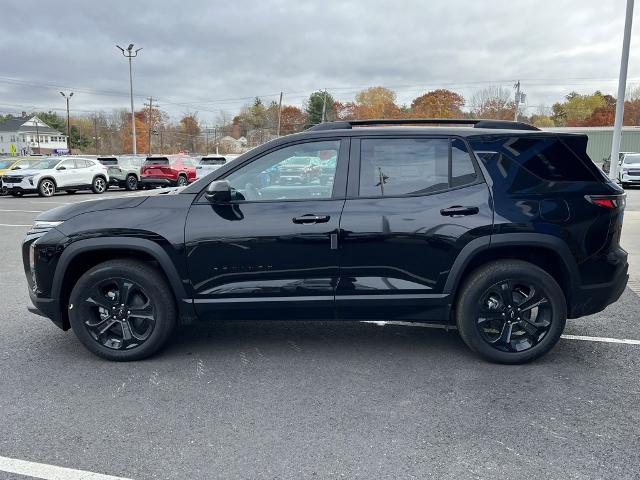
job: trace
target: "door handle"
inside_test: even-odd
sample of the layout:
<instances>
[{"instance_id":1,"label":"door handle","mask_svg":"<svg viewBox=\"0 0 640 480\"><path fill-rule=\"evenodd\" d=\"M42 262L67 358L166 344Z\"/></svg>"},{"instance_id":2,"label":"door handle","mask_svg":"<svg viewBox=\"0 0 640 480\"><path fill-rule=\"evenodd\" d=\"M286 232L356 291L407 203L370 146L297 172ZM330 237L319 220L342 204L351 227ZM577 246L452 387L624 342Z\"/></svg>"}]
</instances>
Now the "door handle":
<instances>
[{"instance_id":1,"label":"door handle","mask_svg":"<svg viewBox=\"0 0 640 480\"><path fill-rule=\"evenodd\" d=\"M440 210L441 215L454 217L455 216L459 216L474 215L479 213L479 208L470 206L462 206L457 205L446 208Z\"/></svg>"},{"instance_id":2,"label":"door handle","mask_svg":"<svg viewBox=\"0 0 640 480\"><path fill-rule=\"evenodd\" d=\"M300 224L306 224L325 223L329 221L330 217L329 215L323 215L307 214L299 217L295 217L292 219L293 223Z\"/></svg>"}]
</instances>

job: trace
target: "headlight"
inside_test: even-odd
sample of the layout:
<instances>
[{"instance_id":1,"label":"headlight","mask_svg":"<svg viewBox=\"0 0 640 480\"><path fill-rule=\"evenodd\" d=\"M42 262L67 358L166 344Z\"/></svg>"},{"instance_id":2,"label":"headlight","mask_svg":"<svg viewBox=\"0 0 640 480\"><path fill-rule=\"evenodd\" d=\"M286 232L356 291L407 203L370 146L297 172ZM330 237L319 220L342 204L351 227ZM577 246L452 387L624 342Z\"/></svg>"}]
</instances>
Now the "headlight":
<instances>
[{"instance_id":1,"label":"headlight","mask_svg":"<svg viewBox=\"0 0 640 480\"><path fill-rule=\"evenodd\" d=\"M47 230L55 227L64 222L60 221L40 221L36 220L33 225L32 230Z\"/></svg>"}]
</instances>

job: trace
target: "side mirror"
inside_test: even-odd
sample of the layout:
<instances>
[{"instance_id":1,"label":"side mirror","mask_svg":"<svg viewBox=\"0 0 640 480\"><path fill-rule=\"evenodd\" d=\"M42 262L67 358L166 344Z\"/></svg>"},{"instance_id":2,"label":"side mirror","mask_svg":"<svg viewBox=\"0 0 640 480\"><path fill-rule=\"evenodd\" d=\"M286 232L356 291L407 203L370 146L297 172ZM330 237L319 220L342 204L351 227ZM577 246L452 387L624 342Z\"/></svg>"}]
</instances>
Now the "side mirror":
<instances>
[{"instance_id":1,"label":"side mirror","mask_svg":"<svg viewBox=\"0 0 640 480\"><path fill-rule=\"evenodd\" d=\"M55 169L60 170L66 170L66 167L62 166L59 166Z\"/></svg>"},{"instance_id":2,"label":"side mirror","mask_svg":"<svg viewBox=\"0 0 640 480\"><path fill-rule=\"evenodd\" d=\"M229 184L226 180L222 180L218 181L214 181L209 184L206 191L205 196L210 202L215 203L225 203L231 201L231 188Z\"/></svg>"}]
</instances>

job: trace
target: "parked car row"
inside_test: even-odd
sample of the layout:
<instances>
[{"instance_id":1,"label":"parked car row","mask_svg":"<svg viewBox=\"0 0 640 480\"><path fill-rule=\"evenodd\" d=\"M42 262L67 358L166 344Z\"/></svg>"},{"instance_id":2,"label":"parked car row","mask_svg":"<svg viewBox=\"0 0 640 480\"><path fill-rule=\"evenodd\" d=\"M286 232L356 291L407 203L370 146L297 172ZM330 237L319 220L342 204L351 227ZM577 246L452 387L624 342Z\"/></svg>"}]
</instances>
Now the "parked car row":
<instances>
[{"instance_id":1,"label":"parked car row","mask_svg":"<svg viewBox=\"0 0 640 480\"><path fill-rule=\"evenodd\" d=\"M617 179L623 188L633 185L640 185L640 153L634 152L620 152L619 155ZM609 157L604 160L603 167L603 171L608 174L610 173L611 158Z\"/></svg>"},{"instance_id":2,"label":"parked car row","mask_svg":"<svg viewBox=\"0 0 640 480\"><path fill-rule=\"evenodd\" d=\"M102 193L112 186L132 191L142 188L149 188L169 186L185 186L219 168L232 158L219 155L203 157L199 159L182 154L177 155L131 156L59 156L0 159L0 168L2 195L21 196L28 193L36 193L47 198L62 190L70 194L80 190L91 190L95 193Z\"/></svg>"}]
</instances>

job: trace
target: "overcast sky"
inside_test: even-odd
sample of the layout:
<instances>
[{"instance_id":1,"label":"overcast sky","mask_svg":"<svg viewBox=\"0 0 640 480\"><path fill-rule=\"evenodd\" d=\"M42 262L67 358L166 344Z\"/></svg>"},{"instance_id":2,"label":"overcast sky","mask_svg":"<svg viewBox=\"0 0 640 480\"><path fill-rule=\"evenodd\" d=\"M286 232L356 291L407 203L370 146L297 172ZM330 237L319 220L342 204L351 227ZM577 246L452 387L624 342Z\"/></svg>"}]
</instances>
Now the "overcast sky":
<instances>
[{"instance_id":1,"label":"overcast sky","mask_svg":"<svg viewBox=\"0 0 640 480\"><path fill-rule=\"evenodd\" d=\"M261 1L91 1L60 0L31 2L3 2L3 27L0 31L0 113L65 107L59 89L73 90L72 109L78 113L128 107L128 64L114 45L144 47L134 62L134 88L136 108L141 108L144 96L152 95L172 117L195 110L206 123L214 122L220 109L235 114L251 97L260 96L267 103L284 91L284 104L301 105L312 90L327 88L338 100L350 100L359 89L380 84L396 90L399 103L410 103L412 98L433 88L450 88L463 94L468 102L477 89L498 84L511 89L514 79L521 79L530 114L536 112L539 105L551 105L569 91L591 92L597 89L614 94L619 67L626 0L463 0ZM629 69L630 82L640 83L640 25L636 11Z\"/></svg>"}]
</instances>

